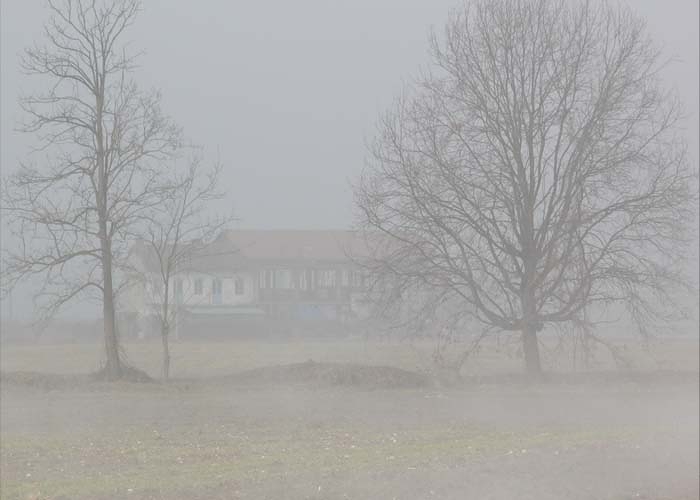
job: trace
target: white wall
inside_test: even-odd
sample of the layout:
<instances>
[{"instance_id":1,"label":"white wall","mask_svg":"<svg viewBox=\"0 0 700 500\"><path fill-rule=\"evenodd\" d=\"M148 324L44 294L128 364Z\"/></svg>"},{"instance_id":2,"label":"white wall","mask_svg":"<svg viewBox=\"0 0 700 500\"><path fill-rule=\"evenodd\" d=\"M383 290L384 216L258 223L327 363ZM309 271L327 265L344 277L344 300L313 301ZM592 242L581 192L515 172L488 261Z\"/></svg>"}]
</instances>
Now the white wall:
<instances>
[{"instance_id":1,"label":"white wall","mask_svg":"<svg viewBox=\"0 0 700 500\"><path fill-rule=\"evenodd\" d=\"M241 305L250 304L255 301L254 275L250 273L240 273L232 277L223 278L223 291L222 302L227 305ZM235 294L235 282L236 278L242 280L243 287L242 294Z\"/></svg>"},{"instance_id":2,"label":"white wall","mask_svg":"<svg viewBox=\"0 0 700 500\"><path fill-rule=\"evenodd\" d=\"M177 275L173 278L169 288L169 300L174 306L177 302L176 293L177 280L182 280L182 304L189 306L197 306L220 305L213 302L213 279L219 279L222 283L221 305L234 306L252 304L256 299L255 280L257 274L245 272L235 274L218 275L201 273L190 273ZM120 300L120 310L135 312L145 315L152 313L155 305L163 303L159 294L154 291L152 287L161 285L160 281L155 277L151 280L137 282L125 289ZM235 279L243 279L243 294L235 294ZM202 283L201 294L195 294L195 283L199 278Z\"/></svg>"},{"instance_id":3,"label":"white wall","mask_svg":"<svg viewBox=\"0 0 700 500\"><path fill-rule=\"evenodd\" d=\"M213 305L213 281L216 279L220 280L222 285L220 305L242 305L254 303L255 297L255 293L253 277L252 273L242 272L241 273L221 275L198 273L189 273L185 275L178 275L173 281L173 294L171 298L174 302L175 284L178 279L181 279L183 284L183 291L182 296L184 304L192 306L201 305ZM243 294L235 294L235 279L241 279L243 283ZM197 280L201 280L202 286L201 294L195 294L195 285Z\"/></svg>"}]
</instances>

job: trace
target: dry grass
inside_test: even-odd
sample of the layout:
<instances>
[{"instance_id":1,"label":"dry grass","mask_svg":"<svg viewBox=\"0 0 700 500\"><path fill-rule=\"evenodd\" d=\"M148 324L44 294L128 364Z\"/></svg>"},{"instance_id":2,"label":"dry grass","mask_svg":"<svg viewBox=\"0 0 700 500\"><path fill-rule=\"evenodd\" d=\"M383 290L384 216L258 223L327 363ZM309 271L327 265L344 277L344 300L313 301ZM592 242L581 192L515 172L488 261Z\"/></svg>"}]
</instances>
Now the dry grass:
<instances>
[{"instance_id":1,"label":"dry grass","mask_svg":"<svg viewBox=\"0 0 700 500\"><path fill-rule=\"evenodd\" d=\"M374 383L381 375L392 381L429 367L431 345L358 340L261 342L238 340L226 342L173 342L173 375L182 378L214 377L204 381L181 380L171 384L109 384L92 381L85 374L99 367L100 344L2 345L2 431L0 499L97 500L138 499L189 500L283 498L296 500L362 498L442 499L481 498L535 498L542 500L605 498L697 498L697 388L686 384L644 388L625 383L599 384L592 388L553 387L527 388L500 383L489 390L440 389L421 387L365 390L367 378ZM631 344L627 351L639 366L697 371L697 342L675 340L644 351ZM518 371L521 363L513 346L489 344L466 366L468 373L490 374ZM160 344L151 341L125 344L130 362L157 377L160 363ZM546 344L546 359L549 367L566 367L568 357ZM250 386L233 382L259 375L272 379L268 385ZM331 377L336 384L321 386L314 382ZM294 374L299 384L284 386ZM597 366L611 366L601 355Z\"/></svg>"},{"instance_id":2,"label":"dry grass","mask_svg":"<svg viewBox=\"0 0 700 500\"><path fill-rule=\"evenodd\" d=\"M140 498L168 498L193 488L202 491L211 486L233 482L240 484L283 481L287 475L303 475L314 471L323 477L376 470L412 470L427 464L449 464L494 457L537 450L577 449L603 444L624 445L638 437L640 431L620 430L572 430L549 432L530 431L524 432L485 431L469 427L446 429L413 429L409 432L374 432L365 428L349 428L297 429L281 426L257 428L244 428L220 425L193 432L182 427L165 431L131 431L108 434L84 435L80 440L69 434L7 440L3 457L8 477L3 490L3 498L25 498L36 492L49 492L52 498L122 498L131 492Z\"/></svg>"},{"instance_id":3,"label":"dry grass","mask_svg":"<svg viewBox=\"0 0 700 500\"><path fill-rule=\"evenodd\" d=\"M426 371L431 369L431 352L434 345L428 342L408 342L372 340L304 340L270 341L240 340L216 341L172 341L172 377L191 378L218 376L278 364L302 363L310 360L321 363L356 363L373 366L388 366L414 371ZM4 372L23 371L63 374L79 374L97 371L102 363L102 347L100 343L50 344L6 344L0 350L0 363ZM647 348L634 339L618 341L617 346L631 362L631 367L643 370L669 370L698 371L698 338L674 338L651 343ZM517 344L489 342L463 366L465 375L484 375L519 371L522 365ZM124 349L128 362L156 378L160 372L161 347L159 341L125 342ZM563 372L572 370L572 359L570 350L551 341L543 344L545 364L550 369ZM597 357L589 368L595 370L616 368L613 359L600 347Z\"/></svg>"},{"instance_id":4,"label":"dry grass","mask_svg":"<svg viewBox=\"0 0 700 500\"><path fill-rule=\"evenodd\" d=\"M408 344L353 341L270 341L235 340L231 341L184 341L171 343L172 377L188 378L218 376L271 365L298 363L307 361L344 363L355 362L371 365L388 365L406 369L414 369L424 364L421 354ZM30 371L63 374L79 374L97 370L102 364L102 346L97 343L78 343L74 344L4 345L1 354L2 370L6 372L15 371ZM161 344L157 341L128 342L123 345L128 363L145 370L152 376L159 376L161 359Z\"/></svg>"}]
</instances>

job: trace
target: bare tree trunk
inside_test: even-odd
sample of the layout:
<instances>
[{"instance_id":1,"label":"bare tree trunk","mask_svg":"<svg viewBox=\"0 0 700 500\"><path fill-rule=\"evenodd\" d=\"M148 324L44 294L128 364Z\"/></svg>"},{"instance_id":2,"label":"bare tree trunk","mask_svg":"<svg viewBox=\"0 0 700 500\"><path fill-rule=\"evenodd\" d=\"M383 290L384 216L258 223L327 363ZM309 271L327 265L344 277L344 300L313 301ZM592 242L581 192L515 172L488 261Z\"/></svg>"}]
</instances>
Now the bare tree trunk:
<instances>
[{"instance_id":1,"label":"bare tree trunk","mask_svg":"<svg viewBox=\"0 0 700 500\"><path fill-rule=\"evenodd\" d=\"M168 337L169 335L169 325L164 323L161 327L161 336L163 352L162 368L164 381L169 379L170 358L169 341Z\"/></svg>"},{"instance_id":2,"label":"bare tree trunk","mask_svg":"<svg viewBox=\"0 0 700 500\"><path fill-rule=\"evenodd\" d=\"M122 370L119 353L119 341L116 329L114 295L112 270L112 247L107 225L107 198L108 184L105 161L103 121L104 87L101 86L96 96L96 155L98 175L98 188L96 200L99 223L99 235L101 251L101 259L103 278L103 310L104 332L106 362L105 371L106 377L111 380L116 380L122 377Z\"/></svg>"},{"instance_id":3,"label":"bare tree trunk","mask_svg":"<svg viewBox=\"0 0 700 500\"><path fill-rule=\"evenodd\" d=\"M535 289L533 285L536 272L536 258L533 257L535 245L534 240L534 212L532 200L527 203L527 216L523 220L525 239L525 256L523 282L521 290L522 318L522 338L525 366L527 375L533 378L539 378L542 372L537 334L538 330L537 311Z\"/></svg>"},{"instance_id":4,"label":"bare tree trunk","mask_svg":"<svg viewBox=\"0 0 700 500\"><path fill-rule=\"evenodd\" d=\"M108 242L103 239L102 244L103 293L103 313L104 329L105 351L106 357L105 374L108 379L115 380L120 378L122 374L122 369L119 352L119 341L116 327L113 286L112 279L112 257Z\"/></svg>"},{"instance_id":5,"label":"bare tree trunk","mask_svg":"<svg viewBox=\"0 0 700 500\"><path fill-rule=\"evenodd\" d=\"M164 380L168 380L169 376L170 359L169 342L168 338L170 329L169 292L169 280L165 280L164 287L164 293L163 304L161 314L161 339L163 352L162 371Z\"/></svg>"},{"instance_id":6,"label":"bare tree trunk","mask_svg":"<svg viewBox=\"0 0 700 500\"><path fill-rule=\"evenodd\" d=\"M536 312L534 291L531 286L526 285L522 296L523 312L523 327L521 331L526 372L531 377L538 378L542 373L541 363L537 333L540 328L536 320ZM526 280L530 281L530 266L526 264Z\"/></svg>"},{"instance_id":7,"label":"bare tree trunk","mask_svg":"<svg viewBox=\"0 0 700 500\"><path fill-rule=\"evenodd\" d=\"M523 350L527 374L534 377L539 377L542 373L538 341L537 336L537 330L535 326L531 325L527 325L522 331L522 336Z\"/></svg>"}]
</instances>

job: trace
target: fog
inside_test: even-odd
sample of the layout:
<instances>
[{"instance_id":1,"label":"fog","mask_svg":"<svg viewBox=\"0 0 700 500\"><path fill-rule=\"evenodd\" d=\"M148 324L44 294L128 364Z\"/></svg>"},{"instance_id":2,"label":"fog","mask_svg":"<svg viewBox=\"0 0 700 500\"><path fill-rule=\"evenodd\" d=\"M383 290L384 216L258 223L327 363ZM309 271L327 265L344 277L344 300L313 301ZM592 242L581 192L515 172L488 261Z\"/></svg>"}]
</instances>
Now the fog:
<instances>
[{"instance_id":1,"label":"fog","mask_svg":"<svg viewBox=\"0 0 700 500\"><path fill-rule=\"evenodd\" d=\"M687 500L699 498L700 388L698 182L700 151L700 11L696 0L587 2L577 0L371 1L4 0L0 5L0 248L0 500L233 499L526 499Z\"/></svg>"},{"instance_id":2,"label":"fog","mask_svg":"<svg viewBox=\"0 0 700 500\"><path fill-rule=\"evenodd\" d=\"M366 155L365 143L373 134L378 114L388 107L403 87L427 62L427 37L431 26L440 29L455 1L420 1L294 2L240 2L210 1L205 8L187 1L149 1L129 35L134 49L144 51L137 78L141 85L162 89L166 110L183 126L188 137L219 155L226 168L222 179L242 226L252 228L328 229L348 227L354 222L350 184L360 172ZM698 4L691 0L675 0L663 3L651 1L634 1L634 9L644 17L655 39L664 46L665 54L677 60L664 70L664 76L679 92L688 112L686 131L690 153L698 157ZM47 16L42 1L11 1L2 2L2 164L5 171L24 157L33 139L13 130L22 117L16 101L23 88L39 84L19 74L16 56L36 39Z\"/></svg>"},{"instance_id":3,"label":"fog","mask_svg":"<svg viewBox=\"0 0 700 500\"><path fill-rule=\"evenodd\" d=\"M161 89L165 108L184 129L189 140L204 147L225 166L220 182L227 192L225 205L234 209L239 227L263 229L323 229L348 228L355 224L351 184L357 180L366 158L366 142L372 138L378 117L428 61L428 34L433 27L439 31L450 9L459 4L448 0L430 1L286 2L239 2L211 1L204 9L188 1L149 1L127 37L135 51L143 51L136 77L141 86ZM18 69L18 57L23 49L35 42L48 15L42 1L7 1L2 4L2 43L0 47L1 169L7 173L26 157L35 140L15 130L24 118L16 99L41 85L41 79L26 78ZM682 132L688 142L690 156L697 164L698 138L698 4L691 0L675 0L665 3L635 0L634 9L647 21L650 32L673 62L663 69L662 76L681 96L687 115ZM27 318L33 314L29 289L15 292L13 314ZM93 306L73 307L70 313L92 318L100 314Z\"/></svg>"}]
</instances>

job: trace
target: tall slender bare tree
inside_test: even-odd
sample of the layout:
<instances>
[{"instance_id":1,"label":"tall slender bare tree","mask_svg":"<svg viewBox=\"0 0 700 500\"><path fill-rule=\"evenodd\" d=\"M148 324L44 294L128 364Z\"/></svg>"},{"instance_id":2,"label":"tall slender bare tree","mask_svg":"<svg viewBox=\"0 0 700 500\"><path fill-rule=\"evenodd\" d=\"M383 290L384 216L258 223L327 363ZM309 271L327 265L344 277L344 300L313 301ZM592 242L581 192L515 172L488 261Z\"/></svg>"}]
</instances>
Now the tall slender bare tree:
<instances>
[{"instance_id":1,"label":"tall slender bare tree","mask_svg":"<svg viewBox=\"0 0 700 500\"><path fill-rule=\"evenodd\" d=\"M684 277L679 266L697 198L696 181L677 131L682 109L674 94L664 89L660 81L661 58L642 21L627 8L602 2L570 2L563 0L496 0L471 2L462 10L452 13L442 36L432 36L432 66L381 120L368 165L355 193L362 222L368 229L385 234L385 243L371 263L390 301L419 288L424 294L461 299L464 309L485 324L503 330L520 332L527 371L537 375L541 370L537 333L547 324L582 320L583 310L624 302L635 315L643 315Z\"/></svg>"},{"instance_id":2,"label":"tall slender bare tree","mask_svg":"<svg viewBox=\"0 0 700 500\"><path fill-rule=\"evenodd\" d=\"M40 294L45 299L46 313L52 313L68 301L91 291L98 291L103 310L106 363L104 372L108 378L119 378L122 374L118 334L115 321L115 271L124 252L131 226L139 221L143 211L156 202L153 187L159 175L159 163L168 158L180 143L180 130L161 112L159 93L141 91L131 79L135 58L127 52L124 37L139 11L139 0L49 0L51 17L44 29L45 44L26 49L21 64L28 74L42 76L48 87L44 93L22 98L21 104L29 118L23 130L36 135L39 143L35 152L42 155L32 164L25 164L5 182L4 207L20 246L7 260L7 279L14 281L32 275L41 275L45 281Z\"/></svg>"},{"instance_id":3,"label":"tall slender bare tree","mask_svg":"<svg viewBox=\"0 0 700 500\"><path fill-rule=\"evenodd\" d=\"M208 259L212 243L225 227L233 221L233 216L212 214L212 203L224 198L225 194L219 189L220 163L209 169L203 167L201 155L195 155L190 161L187 170L179 175L175 173L170 176L170 182L159 188L159 203L150 210L140 232L140 244L143 249L143 259L153 267L152 272L134 272L135 285L143 285L150 293L148 299L153 305L153 311L159 322L162 346L162 372L165 379L169 379L171 362L169 340L172 328L176 323L181 308L186 307L188 302L182 291L176 291L176 281L178 275L186 277L195 261Z\"/></svg>"}]
</instances>

